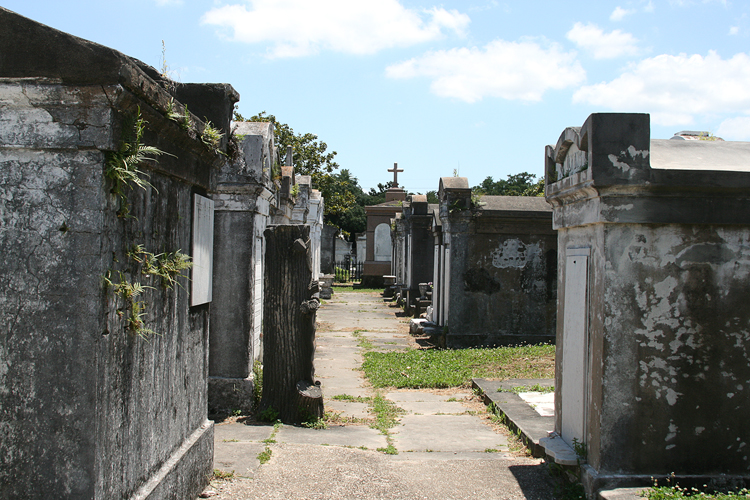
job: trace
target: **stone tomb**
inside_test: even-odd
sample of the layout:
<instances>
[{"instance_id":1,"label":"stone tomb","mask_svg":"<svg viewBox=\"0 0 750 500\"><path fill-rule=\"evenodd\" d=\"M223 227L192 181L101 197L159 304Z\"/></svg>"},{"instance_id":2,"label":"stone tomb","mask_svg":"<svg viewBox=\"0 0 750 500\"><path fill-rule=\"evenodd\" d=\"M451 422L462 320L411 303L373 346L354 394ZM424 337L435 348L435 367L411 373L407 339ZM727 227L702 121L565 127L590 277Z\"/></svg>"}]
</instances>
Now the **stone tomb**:
<instances>
[{"instance_id":1,"label":"stone tomb","mask_svg":"<svg viewBox=\"0 0 750 500\"><path fill-rule=\"evenodd\" d=\"M213 198L216 205L214 238L215 254L213 292L216 298L211 308L211 327L208 388L209 394L209 412L215 413L233 410L251 411L253 402L253 362L261 358L261 329L263 313L264 232L269 222L271 212L277 200L277 187L271 179L271 169L275 159L273 124L265 122L241 122L233 124L233 130L244 137L239 146L241 155L221 167Z\"/></svg>"},{"instance_id":2,"label":"stone tomb","mask_svg":"<svg viewBox=\"0 0 750 500\"><path fill-rule=\"evenodd\" d=\"M750 307L750 143L651 140L649 114L591 114L581 128L566 128L555 146L546 148L546 197L554 207L554 226L558 233L559 298L557 336L555 434L544 444L557 459L564 459L561 444L571 449L576 442L585 447L587 457L582 476L589 498L601 487L649 485L652 478L670 475L703 484L714 480L748 485L750 478Z\"/></svg>"},{"instance_id":3,"label":"stone tomb","mask_svg":"<svg viewBox=\"0 0 750 500\"><path fill-rule=\"evenodd\" d=\"M433 229L436 244L434 262L433 306L432 319L447 330L445 341L448 347L507 345L526 343L554 342L556 297L556 268L557 240L551 224L552 214L550 205L541 197L484 196L473 202L467 178L447 177L440 180L439 192L440 202L439 214L440 224L433 218Z\"/></svg>"},{"instance_id":4,"label":"stone tomb","mask_svg":"<svg viewBox=\"0 0 750 500\"><path fill-rule=\"evenodd\" d=\"M401 285L401 294L408 314L412 313L412 308L417 306L416 302L420 297L419 284L432 282L433 277L434 251L434 239L432 233L432 211L437 208L436 204L429 206L425 195L411 195L403 205L403 212L394 218L392 234L393 246L393 268L397 283Z\"/></svg>"},{"instance_id":5,"label":"stone tomb","mask_svg":"<svg viewBox=\"0 0 750 500\"><path fill-rule=\"evenodd\" d=\"M228 84L192 85L160 80L159 71L116 51L49 28L0 7L0 169L2 173L0 223L0 321L3 325L0 341L0 498L196 498L207 482L213 466L213 423L207 420L206 386L211 292L211 205L209 196L224 156L232 109L239 96ZM142 186L127 183L121 176L126 142L135 141L169 153L137 166L149 181ZM172 282L155 274L146 262L171 266L178 261L178 251L195 257L196 304L191 307L187 269ZM220 143L208 147L201 139L205 116L225 135ZM200 114L190 114L191 126L186 130L169 118L169 109L184 111L184 105ZM144 119L142 134L137 133L137 117Z\"/></svg>"},{"instance_id":6,"label":"stone tomb","mask_svg":"<svg viewBox=\"0 0 750 500\"><path fill-rule=\"evenodd\" d=\"M392 249L390 221L397 213L401 213L403 203L406 199L406 192L397 185L397 173L402 171L397 168L397 164L394 164L394 168L388 171L394 173L394 186L386 191L386 202L376 205L366 206L367 224L366 237L367 235L366 256L363 271L363 286L383 286L383 276L391 274L391 255Z\"/></svg>"}]
</instances>

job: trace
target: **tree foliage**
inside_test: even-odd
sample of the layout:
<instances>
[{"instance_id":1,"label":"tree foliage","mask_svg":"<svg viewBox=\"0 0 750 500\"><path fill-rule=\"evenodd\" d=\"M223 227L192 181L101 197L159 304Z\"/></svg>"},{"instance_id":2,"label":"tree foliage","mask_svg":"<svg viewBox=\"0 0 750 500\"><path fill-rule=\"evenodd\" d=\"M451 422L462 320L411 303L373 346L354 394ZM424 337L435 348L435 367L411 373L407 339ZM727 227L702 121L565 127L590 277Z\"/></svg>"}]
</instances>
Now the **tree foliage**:
<instances>
[{"instance_id":1,"label":"tree foliage","mask_svg":"<svg viewBox=\"0 0 750 500\"><path fill-rule=\"evenodd\" d=\"M506 180L500 180L496 181L490 176L484 179L481 184L472 188L472 192L482 195L509 196L544 196L544 179L536 180L536 175L525 172L509 175Z\"/></svg>"},{"instance_id":2,"label":"tree foliage","mask_svg":"<svg viewBox=\"0 0 750 500\"><path fill-rule=\"evenodd\" d=\"M293 162L295 169L295 174L311 176L312 188L320 190L324 200L324 218L326 222L338 225L336 221L356 204L357 199L356 192L350 185L352 179L357 188L361 191L355 178L351 178L350 174L345 170L338 174L333 174L339 167L338 163L334 161L337 151L329 151L326 143L319 140L317 135L311 133L297 134L289 125L282 123L273 115L268 114L264 111L247 119L235 110L234 117L235 121L270 122L274 124L274 139L278 149L277 162L280 166L286 164L287 146L292 146Z\"/></svg>"}]
</instances>

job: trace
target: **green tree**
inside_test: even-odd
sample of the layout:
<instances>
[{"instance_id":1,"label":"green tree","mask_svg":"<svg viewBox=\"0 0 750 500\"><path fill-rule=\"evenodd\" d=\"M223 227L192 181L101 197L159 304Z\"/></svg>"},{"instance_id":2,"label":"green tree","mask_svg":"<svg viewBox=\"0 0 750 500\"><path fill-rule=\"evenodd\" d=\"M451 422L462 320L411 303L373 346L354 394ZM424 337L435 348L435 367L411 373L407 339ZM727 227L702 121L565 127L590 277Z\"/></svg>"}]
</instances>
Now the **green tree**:
<instances>
[{"instance_id":1,"label":"green tree","mask_svg":"<svg viewBox=\"0 0 750 500\"><path fill-rule=\"evenodd\" d=\"M348 236L366 231L366 216L364 208L359 202L364 194L356 178L352 176L348 169L343 169L338 173L329 175L322 179L325 209L326 221L338 227Z\"/></svg>"},{"instance_id":2,"label":"green tree","mask_svg":"<svg viewBox=\"0 0 750 500\"><path fill-rule=\"evenodd\" d=\"M264 111L246 119L235 109L234 116L234 121L270 122L274 124L274 139L278 149L277 162L279 166L286 163L287 146L292 146L293 162L295 169L295 174L311 176L312 188L320 190L324 200L324 221L337 225L336 220L340 219L357 201L357 192L349 185L353 182L360 191L356 178L352 178L347 170L343 170L338 176L332 173L340 167L334 160L337 151L329 151L326 143L317 139L317 135L311 133L297 134L289 125L279 122L275 116L268 114Z\"/></svg>"},{"instance_id":3,"label":"green tree","mask_svg":"<svg viewBox=\"0 0 750 500\"><path fill-rule=\"evenodd\" d=\"M429 191L426 193L427 201L430 204L437 204L439 203L439 199L437 191L432 190L434 191Z\"/></svg>"},{"instance_id":4,"label":"green tree","mask_svg":"<svg viewBox=\"0 0 750 500\"><path fill-rule=\"evenodd\" d=\"M536 175L525 172L509 175L506 180L502 180L494 181L492 177L488 176L478 185L472 188L472 192L482 195L511 196L544 196L544 179L536 180Z\"/></svg>"}]
</instances>

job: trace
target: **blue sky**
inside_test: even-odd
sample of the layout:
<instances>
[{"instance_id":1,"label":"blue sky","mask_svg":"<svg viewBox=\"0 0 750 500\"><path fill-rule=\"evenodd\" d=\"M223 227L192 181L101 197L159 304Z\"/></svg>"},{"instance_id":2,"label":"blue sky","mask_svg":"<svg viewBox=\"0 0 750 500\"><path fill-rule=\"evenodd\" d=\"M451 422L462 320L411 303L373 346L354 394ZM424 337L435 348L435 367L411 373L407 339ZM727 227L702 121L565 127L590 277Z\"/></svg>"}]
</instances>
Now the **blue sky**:
<instances>
[{"instance_id":1,"label":"blue sky","mask_svg":"<svg viewBox=\"0 0 750 500\"><path fill-rule=\"evenodd\" d=\"M625 111L651 113L652 138L668 138L680 130L705 130L729 140L750 140L750 2L714 0L552 1L507 2L487 0L444 1L376 0L243 0L215 1L167 0L91 1L3 0L2 6L39 22L123 52L161 69L163 39L170 76L181 82L226 82L241 94L240 112L247 117L265 109L298 132L314 132L336 152L340 167L349 169L365 189L393 178L386 170L398 161L400 184L414 193L437 189L439 178L458 172L474 186L490 175L497 179L525 171L542 176L544 145L554 144L565 126L580 126L592 112Z\"/></svg>"}]
</instances>

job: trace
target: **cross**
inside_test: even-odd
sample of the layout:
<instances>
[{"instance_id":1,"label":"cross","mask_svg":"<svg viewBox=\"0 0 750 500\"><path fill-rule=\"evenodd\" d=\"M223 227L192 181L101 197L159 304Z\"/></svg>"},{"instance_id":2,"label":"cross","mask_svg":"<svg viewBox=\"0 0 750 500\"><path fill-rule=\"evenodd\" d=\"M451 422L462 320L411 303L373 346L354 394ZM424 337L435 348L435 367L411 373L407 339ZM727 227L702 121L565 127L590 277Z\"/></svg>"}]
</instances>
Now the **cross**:
<instances>
[{"instance_id":1,"label":"cross","mask_svg":"<svg viewBox=\"0 0 750 500\"><path fill-rule=\"evenodd\" d=\"M394 175L393 186L395 188L399 187L398 184L397 178L398 172L402 172L405 170L397 168L397 163L394 163L394 165L393 169L389 169L386 171L391 172L393 172Z\"/></svg>"}]
</instances>

